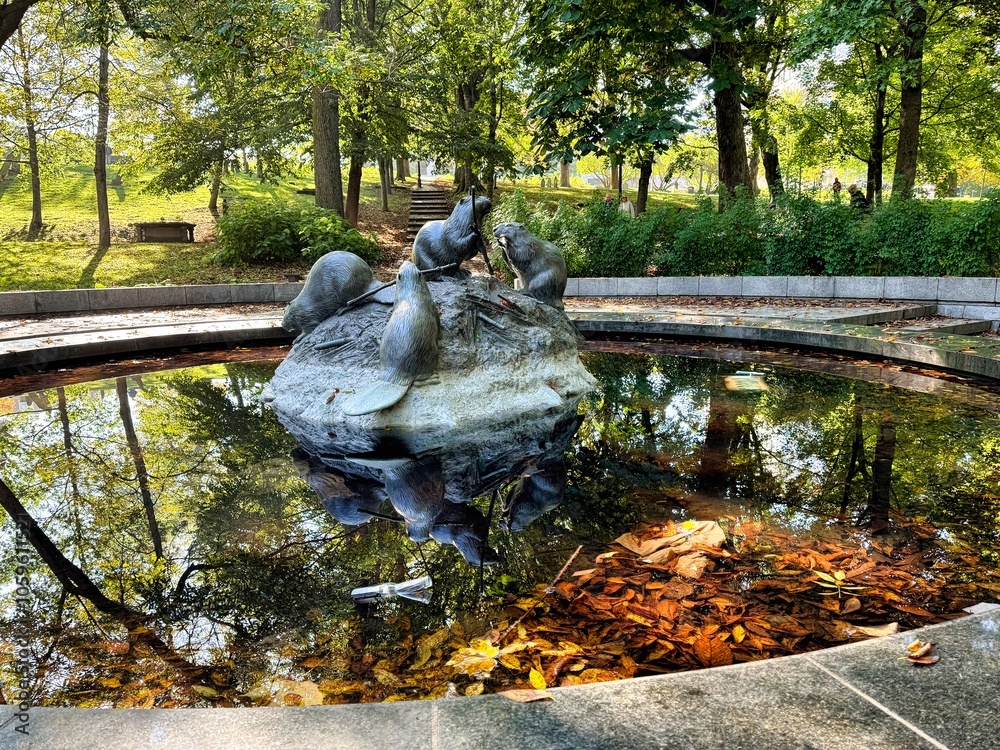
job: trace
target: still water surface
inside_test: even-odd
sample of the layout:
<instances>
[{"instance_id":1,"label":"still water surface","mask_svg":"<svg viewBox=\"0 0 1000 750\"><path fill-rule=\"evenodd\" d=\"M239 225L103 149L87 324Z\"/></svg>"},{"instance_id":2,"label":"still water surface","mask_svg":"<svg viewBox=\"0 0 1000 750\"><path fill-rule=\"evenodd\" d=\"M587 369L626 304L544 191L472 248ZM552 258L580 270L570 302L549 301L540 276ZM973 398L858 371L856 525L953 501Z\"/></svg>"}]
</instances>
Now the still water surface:
<instances>
[{"instance_id":1,"label":"still water surface","mask_svg":"<svg viewBox=\"0 0 1000 750\"><path fill-rule=\"evenodd\" d=\"M569 573L591 567L618 535L671 521L718 521L737 565L722 561L710 580L694 581L669 609L708 606L707 587L768 602L817 633L764 640L736 627L749 606L731 610L713 637L724 637L738 660L822 647L854 634L842 628L896 623L905 628L957 616L969 604L1000 599L1000 414L993 396L950 387L931 394L776 365L763 356L753 363L665 355L591 352L582 355L600 388L572 414L539 431L500 436L477 455L408 455L396 445L366 457L308 453L257 400L278 362L214 364L72 385L0 399L0 471L51 544L47 555L28 552L29 601L17 601L14 525L2 526L0 625L5 645L26 634L32 645L28 667L37 705L144 707L322 703L410 698L526 685L533 666L556 685L691 667L679 647L657 647L640 629L588 655L557 604L542 603L525 622L551 634L550 654L502 660L490 670L446 666L455 653L493 655L477 637L513 622L581 544ZM815 580L780 590L789 575L786 562L807 549L877 553L897 566L899 598L875 607L862 587L824 590ZM352 589L426 577L433 581L422 602L397 597L355 604ZM4 646L4 682L12 685L15 667L10 646ZM924 592L917 607L906 596L918 583ZM829 618L816 627L814 610Z\"/></svg>"}]
</instances>

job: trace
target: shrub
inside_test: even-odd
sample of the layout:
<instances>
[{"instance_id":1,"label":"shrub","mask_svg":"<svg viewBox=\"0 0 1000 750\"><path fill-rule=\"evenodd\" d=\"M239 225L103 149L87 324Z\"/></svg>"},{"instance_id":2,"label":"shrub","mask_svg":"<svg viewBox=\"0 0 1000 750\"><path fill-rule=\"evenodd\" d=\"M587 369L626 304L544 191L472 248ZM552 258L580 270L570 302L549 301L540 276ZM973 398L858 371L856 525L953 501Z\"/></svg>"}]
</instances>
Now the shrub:
<instances>
[{"instance_id":1,"label":"shrub","mask_svg":"<svg viewBox=\"0 0 1000 750\"><path fill-rule=\"evenodd\" d=\"M768 218L762 213L768 210L764 204L755 200L738 189L736 198L728 205L725 212L720 214L714 204L708 199L701 201L688 223L676 232L673 249L656 257L657 272L662 275L738 275L763 273L766 268L766 244L764 234Z\"/></svg>"},{"instance_id":2,"label":"shrub","mask_svg":"<svg viewBox=\"0 0 1000 750\"><path fill-rule=\"evenodd\" d=\"M375 243L352 228L334 211L315 207L302 208L277 201L254 200L247 202L222 216L218 221L217 234L221 248L215 260L228 263L276 263L294 261L304 258L314 260L333 250L344 250L356 253L370 264L379 260L380 254Z\"/></svg>"},{"instance_id":3,"label":"shrub","mask_svg":"<svg viewBox=\"0 0 1000 750\"><path fill-rule=\"evenodd\" d=\"M842 203L821 203L808 196L786 195L780 197L770 209L761 213L764 219L765 265L767 273L778 275L848 274L854 268L858 229L857 217L848 206Z\"/></svg>"}]
</instances>

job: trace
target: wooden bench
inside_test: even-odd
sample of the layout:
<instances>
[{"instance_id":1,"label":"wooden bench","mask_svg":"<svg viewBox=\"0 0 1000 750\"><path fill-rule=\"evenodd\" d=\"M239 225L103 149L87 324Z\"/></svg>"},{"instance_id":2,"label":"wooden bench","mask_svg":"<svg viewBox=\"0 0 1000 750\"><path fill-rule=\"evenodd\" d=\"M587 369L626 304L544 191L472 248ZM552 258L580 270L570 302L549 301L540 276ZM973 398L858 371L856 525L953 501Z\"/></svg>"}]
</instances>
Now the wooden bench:
<instances>
[{"instance_id":1,"label":"wooden bench","mask_svg":"<svg viewBox=\"0 0 1000 750\"><path fill-rule=\"evenodd\" d=\"M138 231L138 242L184 242L193 243L195 224L186 222L145 222L135 224Z\"/></svg>"}]
</instances>

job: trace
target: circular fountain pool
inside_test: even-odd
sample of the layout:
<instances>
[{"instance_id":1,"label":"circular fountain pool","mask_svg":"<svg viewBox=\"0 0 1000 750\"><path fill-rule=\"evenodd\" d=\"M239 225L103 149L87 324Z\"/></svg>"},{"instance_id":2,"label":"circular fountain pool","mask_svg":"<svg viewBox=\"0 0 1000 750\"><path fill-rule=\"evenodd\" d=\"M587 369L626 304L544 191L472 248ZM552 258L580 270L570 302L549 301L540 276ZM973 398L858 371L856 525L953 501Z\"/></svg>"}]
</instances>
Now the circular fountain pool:
<instances>
[{"instance_id":1,"label":"circular fountain pool","mask_svg":"<svg viewBox=\"0 0 1000 750\"><path fill-rule=\"evenodd\" d=\"M102 379L70 371L32 391L0 397L1 475L14 494L0 494L5 510L31 527L26 538L12 522L3 525L0 564L4 642L28 641L28 656L4 652L4 683L29 675L36 705L140 707L287 705L390 700L584 683L780 656L961 616L965 607L1000 597L1000 398L991 389L885 366L715 347L591 344L583 360L600 384L572 415L531 430L498 433L452 454L406 453L388 439L351 456L328 446L300 445L258 399L278 360L216 362ZM447 504L429 507L419 499L440 484Z\"/></svg>"}]
</instances>

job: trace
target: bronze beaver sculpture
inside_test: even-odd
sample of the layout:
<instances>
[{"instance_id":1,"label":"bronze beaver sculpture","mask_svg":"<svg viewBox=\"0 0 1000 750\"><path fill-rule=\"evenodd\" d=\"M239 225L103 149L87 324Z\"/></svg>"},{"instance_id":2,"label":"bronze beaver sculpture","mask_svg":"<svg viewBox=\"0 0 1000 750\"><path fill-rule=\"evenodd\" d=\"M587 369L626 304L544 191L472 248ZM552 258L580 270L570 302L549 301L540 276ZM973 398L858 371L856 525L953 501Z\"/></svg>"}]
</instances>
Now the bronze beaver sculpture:
<instances>
[{"instance_id":1,"label":"bronze beaver sculpture","mask_svg":"<svg viewBox=\"0 0 1000 750\"><path fill-rule=\"evenodd\" d=\"M523 293L562 311L563 307L562 299L567 283L567 273L565 261L562 254L556 246L535 236L520 223L506 223L497 225L494 229L494 236L500 246L503 258L515 273L521 284Z\"/></svg>"},{"instance_id":2,"label":"bronze beaver sculpture","mask_svg":"<svg viewBox=\"0 0 1000 750\"><path fill-rule=\"evenodd\" d=\"M380 362L380 380L362 393L349 396L343 408L344 415L355 416L372 413L391 407L401 400L415 380L426 379L436 371L439 357L439 338L440 320L438 310L424 277L412 262L404 261L397 275L395 304L382 336L379 352Z\"/></svg>"},{"instance_id":3,"label":"bronze beaver sculpture","mask_svg":"<svg viewBox=\"0 0 1000 750\"><path fill-rule=\"evenodd\" d=\"M486 213L492 208L490 199L482 197L475 198L475 217L473 213L473 201L470 195L459 200L448 220L429 221L419 230L413 244L412 261L420 270L425 271L454 263L460 264L474 257L479 251L482 241L481 234L476 231ZM470 276L469 271L457 267L432 274L431 278L446 276L463 278Z\"/></svg>"},{"instance_id":4,"label":"bronze beaver sculpture","mask_svg":"<svg viewBox=\"0 0 1000 750\"><path fill-rule=\"evenodd\" d=\"M348 301L378 286L368 265L363 259L353 253L345 251L333 251L319 258L311 268L301 292L288 304L281 326L292 333L309 334L325 320L332 316Z\"/></svg>"}]
</instances>

